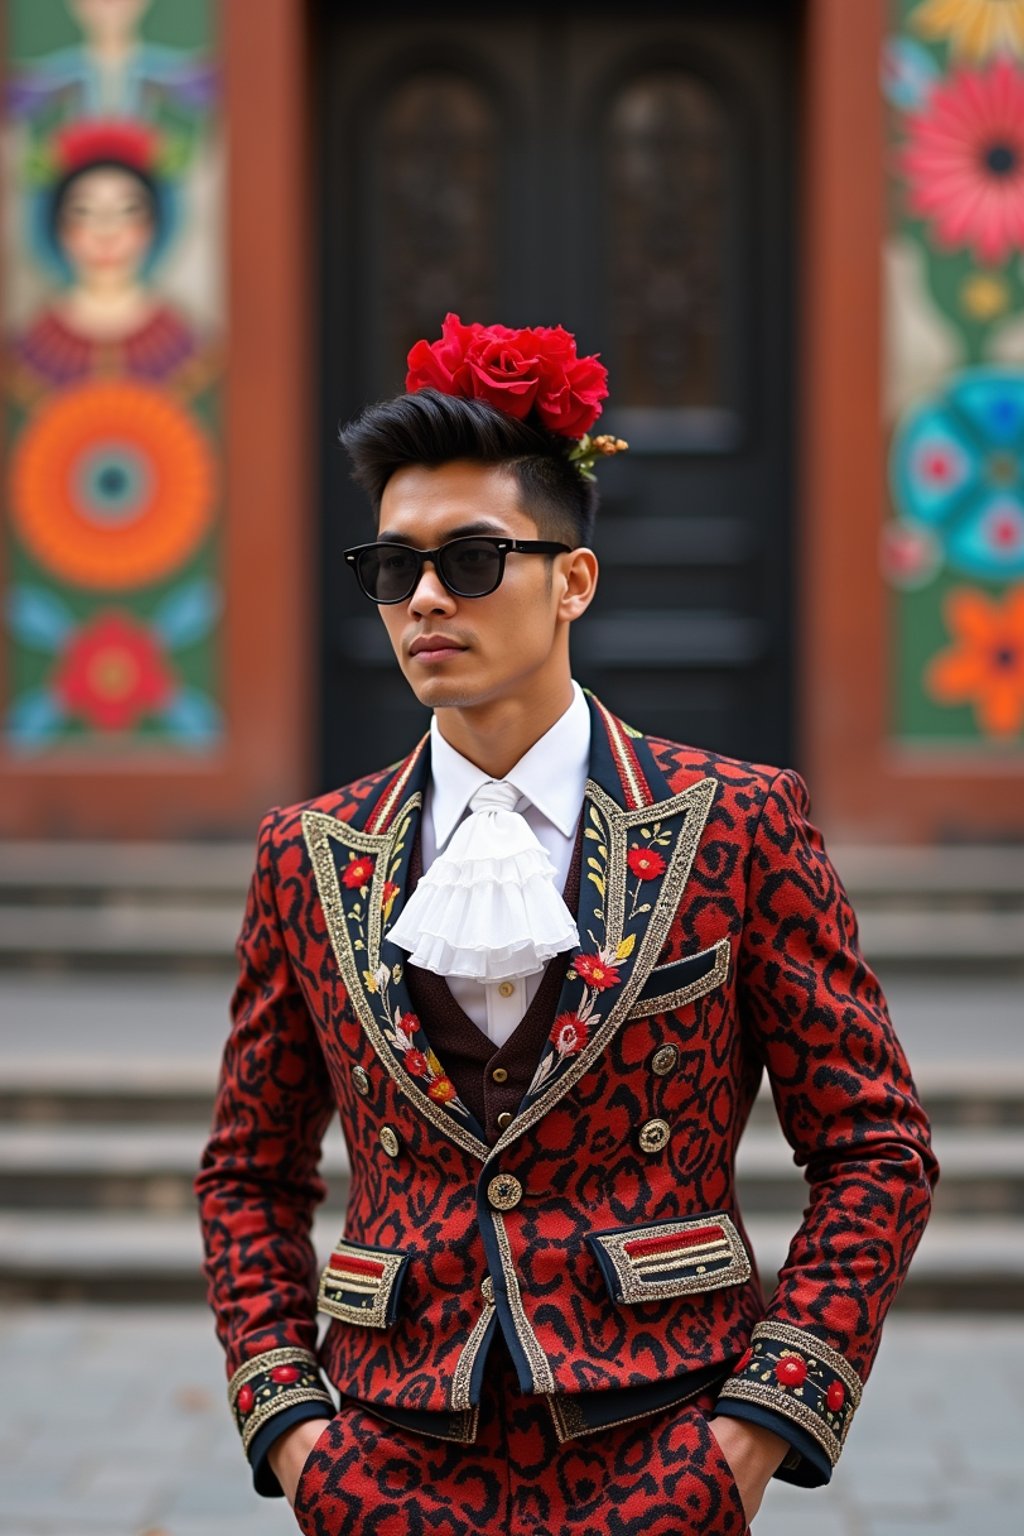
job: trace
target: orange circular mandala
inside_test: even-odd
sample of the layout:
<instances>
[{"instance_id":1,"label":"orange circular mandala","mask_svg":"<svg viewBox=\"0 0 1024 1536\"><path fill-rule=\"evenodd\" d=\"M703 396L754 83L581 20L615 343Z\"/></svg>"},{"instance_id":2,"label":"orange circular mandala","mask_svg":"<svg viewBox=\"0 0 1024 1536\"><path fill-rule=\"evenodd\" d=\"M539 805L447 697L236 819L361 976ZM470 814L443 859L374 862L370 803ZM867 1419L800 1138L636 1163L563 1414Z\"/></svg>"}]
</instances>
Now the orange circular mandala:
<instances>
[{"instance_id":1,"label":"orange circular mandala","mask_svg":"<svg viewBox=\"0 0 1024 1536\"><path fill-rule=\"evenodd\" d=\"M135 382L96 382L63 391L41 407L22 432L13 457L11 476L12 516L27 546L51 573L82 587L127 590L159 579L176 569L191 553L210 525L216 493L216 463L207 437L189 415L157 389Z\"/></svg>"}]
</instances>

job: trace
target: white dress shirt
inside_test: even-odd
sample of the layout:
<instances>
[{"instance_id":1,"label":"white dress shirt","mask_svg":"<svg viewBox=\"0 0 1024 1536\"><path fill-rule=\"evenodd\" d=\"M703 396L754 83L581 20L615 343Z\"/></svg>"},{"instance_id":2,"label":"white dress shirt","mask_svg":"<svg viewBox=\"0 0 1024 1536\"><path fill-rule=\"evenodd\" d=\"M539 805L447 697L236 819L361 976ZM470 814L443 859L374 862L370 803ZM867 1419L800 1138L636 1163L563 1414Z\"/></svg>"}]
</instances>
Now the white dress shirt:
<instances>
[{"instance_id":1,"label":"white dress shirt","mask_svg":"<svg viewBox=\"0 0 1024 1536\"><path fill-rule=\"evenodd\" d=\"M591 726L590 711L581 687L573 680L573 703L504 777L521 792L517 807L553 861L557 889L562 892L570 869L589 766ZM431 721L431 766L421 821L421 855L424 874L467 813L470 797L492 778L451 746L440 733L435 715ZM462 1009L499 1047L511 1035L532 1002L543 975L543 969L529 976L491 984L464 977L447 977L449 988Z\"/></svg>"}]
</instances>

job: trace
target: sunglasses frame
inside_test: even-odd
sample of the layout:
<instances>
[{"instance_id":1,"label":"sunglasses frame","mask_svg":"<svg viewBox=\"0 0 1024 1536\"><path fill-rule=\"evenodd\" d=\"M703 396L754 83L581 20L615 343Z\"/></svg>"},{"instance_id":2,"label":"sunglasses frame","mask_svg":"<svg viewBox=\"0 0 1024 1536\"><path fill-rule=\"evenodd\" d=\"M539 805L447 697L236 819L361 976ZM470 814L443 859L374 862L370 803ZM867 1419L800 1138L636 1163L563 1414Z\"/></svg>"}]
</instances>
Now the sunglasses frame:
<instances>
[{"instance_id":1,"label":"sunglasses frame","mask_svg":"<svg viewBox=\"0 0 1024 1536\"><path fill-rule=\"evenodd\" d=\"M551 554L571 551L572 547L558 542L539 540L522 540L482 534L459 536L432 550L422 550L399 541L384 540L351 547L343 551L344 558L351 567L361 591L379 607L407 601L415 591L422 577L424 565L429 560L433 565L439 579L447 591L460 598L473 598L491 595L503 581L507 553L526 553ZM499 558L497 577L493 585L483 592L467 593L459 591L446 577L439 559L445 551L457 545L471 542L488 544L494 548ZM359 568L359 557L370 549L399 549L415 558L417 563L412 583L407 592L400 597L385 599L374 597L364 584Z\"/></svg>"}]
</instances>

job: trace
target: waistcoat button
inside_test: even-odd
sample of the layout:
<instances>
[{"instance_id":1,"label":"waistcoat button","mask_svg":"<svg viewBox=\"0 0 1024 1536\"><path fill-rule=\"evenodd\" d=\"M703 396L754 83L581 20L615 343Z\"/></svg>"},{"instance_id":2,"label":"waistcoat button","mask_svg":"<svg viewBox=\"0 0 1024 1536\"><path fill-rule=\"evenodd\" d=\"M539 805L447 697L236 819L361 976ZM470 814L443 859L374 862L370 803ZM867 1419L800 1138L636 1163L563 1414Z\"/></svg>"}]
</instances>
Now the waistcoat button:
<instances>
[{"instance_id":1,"label":"waistcoat button","mask_svg":"<svg viewBox=\"0 0 1024 1536\"><path fill-rule=\"evenodd\" d=\"M385 1124L379 1129L379 1142L386 1153L394 1159L398 1156L400 1148L399 1138L393 1127Z\"/></svg>"},{"instance_id":2,"label":"waistcoat button","mask_svg":"<svg viewBox=\"0 0 1024 1536\"><path fill-rule=\"evenodd\" d=\"M641 1128L639 1134L639 1142L641 1149L647 1152L655 1152L661 1150L669 1140L670 1134L670 1126L664 1119L656 1118L645 1123Z\"/></svg>"},{"instance_id":3,"label":"waistcoat button","mask_svg":"<svg viewBox=\"0 0 1024 1536\"><path fill-rule=\"evenodd\" d=\"M672 1044L666 1044L657 1048L653 1054L650 1061L651 1069L656 1075L666 1075L676 1068L678 1057L678 1048Z\"/></svg>"},{"instance_id":4,"label":"waistcoat button","mask_svg":"<svg viewBox=\"0 0 1024 1536\"><path fill-rule=\"evenodd\" d=\"M487 1198L493 1207L500 1210L508 1210L518 1204L523 1194L523 1187L516 1177L506 1173L493 1176L487 1187Z\"/></svg>"},{"instance_id":5,"label":"waistcoat button","mask_svg":"<svg viewBox=\"0 0 1024 1536\"><path fill-rule=\"evenodd\" d=\"M503 1111L497 1115L497 1126L502 1130L510 1124L513 1117L511 1112L507 1111Z\"/></svg>"},{"instance_id":6,"label":"waistcoat button","mask_svg":"<svg viewBox=\"0 0 1024 1536\"><path fill-rule=\"evenodd\" d=\"M506 1081L508 1077L508 1070L502 1067L495 1067L492 1072L492 1079L496 1082L502 1083Z\"/></svg>"},{"instance_id":7,"label":"waistcoat button","mask_svg":"<svg viewBox=\"0 0 1024 1536\"><path fill-rule=\"evenodd\" d=\"M364 1097L368 1095L370 1090L370 1083L368 1075L364 1068L360 1065L353 1065L351 1073L354 1087L359 1094Z\"/></svg>"}]
</instances>

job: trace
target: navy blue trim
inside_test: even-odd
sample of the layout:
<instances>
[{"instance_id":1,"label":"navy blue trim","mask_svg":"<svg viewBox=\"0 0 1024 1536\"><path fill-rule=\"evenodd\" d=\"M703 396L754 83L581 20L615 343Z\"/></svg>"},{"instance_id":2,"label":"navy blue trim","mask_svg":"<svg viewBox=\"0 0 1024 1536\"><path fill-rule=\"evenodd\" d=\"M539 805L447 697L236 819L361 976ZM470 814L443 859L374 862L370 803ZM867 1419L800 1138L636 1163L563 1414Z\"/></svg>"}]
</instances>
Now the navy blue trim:
<instances>
[{"instance_id":1,"label":"navy blue trim","mask_svg":"<svg viewBox=\"0 0 1024 1536\"><path fill-rule=\"evenodd\" d=\"M363 1408L400 1427L424 1434L452 1440L465 1440L460 1431L469 1410L449 1410L407 1409L390 1404L383 1404L363 1399L354 1399Z\"/></svg>"},{"instance_id":2,"label":"navy blue trim","mask_svg":"<svg viewBox=\"0 0 1024 1536\"><path fill-rule=\"evenodd\" d=\"M383 770L384 778L378 793L367 797L366 801L359 804L347 824L361 831L366 831L367 825L396 774L411 753L406 753L404 757ZM428 780L430 753L429 736L401 796L403 801L417 790L424 790Z\"/></svg>"},{"instance_id":3,"label":"navy blue trim","mask_svg":"<svg viewBox=\"0 0 1024 1536\"><path fill-rule=\"evenodd\" d=\"M469 1387L469 1402L474 1405L481 1402L484 1371L487 1357L498 1330L498 1321L496 1308L487 1326L472 1369Z\"/></svg>"},{"instance_id":4,"label":"navy blue trim","mask_svg":"<svg viewBox=\"0 0 1024 1536\"><path fill-rule=\"evenodd\" d=\"M286 1431L301 1422L315 1418L331 1418L334 1412L329 1413L325 1404L308 1401L283 1410L259 1429L250 1443L247 1454L253 1473L253 1485L256 1493L264 1497L284 1497L284 1492L270 1464L268 1453L274 1442Z\"/></svg>"},{"instance_id":5,"label":"navy blue trim","mask_svg":"<svg viewBox=\"0 0 1024 1536\"><path fill-rule=\"evenodd\" d=\"M717 949L712 945L707 951L656 967L652 970L637 996L636 1002L679 990L693 982L704 978L713 970L718 960Z\"/></svg>"},{"instance_id":6,"label":"navy blue trim","mask_svg":"<svg viewBox=\"0 0 1024 1536\"><path fill-rule=\"evenodd\" d=\"M620 806L625 806L625 795L610 745L607 727L589 690L584 690L591 716L590 755L588 765L588 777L597 784Z\"/></svg>"},{"instance_id":7,"label":"navy blue trim","mask_svg":"<svg viewBox=\"0 0 1024 1536\"><path fill-rule=\"evenodd\" d=\"M585 1432L615 1423L625 1418L656 1412L724 1381L729 1369L723 1373L723 1364L719 1361L679 1377L624 1387L581 1392L577 1394L557 1393L560 1401L572 1403L572 1417L582 1419L586 1427Z\"/></svg>"},{"instance_id":8,"label":"navy blue trim","mask_svg":"<svg viewBox=\"0 0 1024 1536\"><path fill-rule=\"evenodd\" d=\"M795 1468L786 1467L783 1462L772 1475L782 1481L806 1488L823 1486L830 1482L833 1469L828 1457L819 1444L789 1418L764 1407L739 1399L727 1398L716 1402L714 1413L744 1419L773 1431L787 1440L800 1454L800 1461Z\"/></svg>"},{"instance_id":9,"label":"navy blue trim","mask_svg":"<svg viewBox=\"0 0 1024 1536\"><path fill-rule=\"evenodd\" d=\"M486 1196L487 1185L501 1171L499 1163L487 1161L478 1180L477 1194L478 1206L478 1223L484 1245L495 1298L495 1312L516 1371L521 1390L530 1393L536 1391L529 1361L518 1339L508 1300L503 1269L494 1229L494 1214Z\"/></svg>"}]
</instances>

